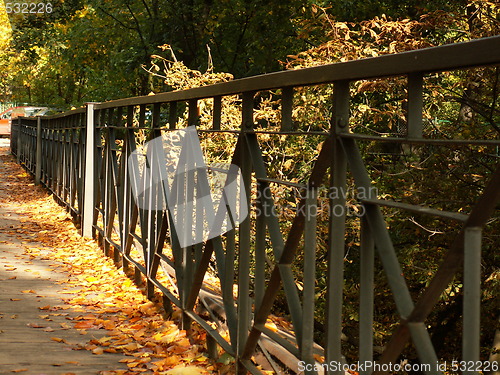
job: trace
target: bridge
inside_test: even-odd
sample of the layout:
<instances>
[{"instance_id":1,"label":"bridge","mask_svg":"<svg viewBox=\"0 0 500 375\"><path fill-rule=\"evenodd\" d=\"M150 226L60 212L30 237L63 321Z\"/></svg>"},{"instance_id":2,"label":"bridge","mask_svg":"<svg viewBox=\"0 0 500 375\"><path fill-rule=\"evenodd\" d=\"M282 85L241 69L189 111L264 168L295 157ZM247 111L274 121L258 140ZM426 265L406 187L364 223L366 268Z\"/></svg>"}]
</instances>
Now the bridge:
<instances>
[{"instance_id":1,"label":"bridge","mask_svg":"<svg viewBox=\"0 0 500 375\"><path fill-rule=\"evenodd\" d=\"M432 147L433 152L445 152L451 147L500 147L500 139L454 137L447 134L424 135L429 120L423 118L425 79L441 74L500 64L500 36L403 53L258 76L192 89L96 103L58 115L20 119L12 125L12 153L72 216L84 236L94 238L116 265L133 274L136 283L145 286L149 299L160 295L167 312L175 305L183 311L183 329L198 323L207 333L207 353L216 358L219 347L234 358L237 374L273 372L277 373L342 374L352 362L346 354L345 305L355 303L358 311L358 331L354 344L359 363L378 362L380 368L359 368L359 374L391 373L389 365L399 363L407 345L413 348L425 374L444 373L430 333L436 328L429 324L429 318L454 279L461 278L463 286L462 334L454 338L462 348L460 362L475 363L498 359L498 354L486 358L481 351L481 336L488 327L481 327L481 262L489 262L488 254L482 254L482 233L493 216L497 218L500 195L500 163L497 159L468 212L450 212L442 208L388 197L383 187L373 184L375 170L371 167L365 145L390 145L410 155L421 155L423 147ZM249 214L231 230L198 243L182 246L173 207L157 208L165 192L151 187L145 169L134 178L130 156L148 141L186 127L196 125L202 149L219 157L220 161L237 166L245 199L239 202ZM415 291L408 281L399 258L401 247L392 240L390 213L403 211L414 215L433 216L455 229L422 290ZM352 129L350 105L355 82L372 82L393 77L403 78L406 89L404 126L393 134L378 134ZM293 119L299 95L312 86L331 94L331 117L326 126L304 128ZM394 302L395 320L390 323L392 333L381 346L375 345L374 330L377 304L374 281L381 267ZM305 176L287 180L272 165L286 154L285 145L292 140L316 150ZM354 246L345 242L352 228L347 208L354 204L357 214L357 257L359 302L345 300L346 249ZM279 123L270 126L255 121L257 98L267 95L279 98ZM297 193L293 212L286 219L274 213L283 206L283 195ZM226 102L241 103L238 126L227 120ZM196 201L200 192L189 188L180 195L188 202ZM324 212L315 215L323 192L329 192ZM281 140L282 149L267 147L269 138ZM152 189L137 200L133 193L143 186ZM193 226L202 213L180 218ZM479 374L479 367L459 368L463 374ZM195 169L182 170L196 187ZM281 314L282 325L274 325L273 314ZM355 203L345 192L357 191ZM429 251L437 251L429 235ZM498 237L498 222L493 220L494 231ZM322 305L323 316L317 316L318 305ZM410 191L412 186L401 186L401 191ZM320 281L319 269L327 273ZM219 150L215 140L225 146ZM333 363L347 366L327 366Z\"/></svg>"}]
</instances>

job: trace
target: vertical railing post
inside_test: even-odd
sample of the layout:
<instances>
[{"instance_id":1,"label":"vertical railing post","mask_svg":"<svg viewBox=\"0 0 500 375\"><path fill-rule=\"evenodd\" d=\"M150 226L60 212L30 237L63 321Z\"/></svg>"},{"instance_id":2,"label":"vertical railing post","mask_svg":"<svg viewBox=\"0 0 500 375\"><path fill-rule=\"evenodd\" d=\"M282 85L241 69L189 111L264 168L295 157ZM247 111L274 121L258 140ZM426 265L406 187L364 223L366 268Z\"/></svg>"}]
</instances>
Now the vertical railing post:
<instances>
[{"instance_id":1,"label":"vertical railing post","mask_svg":"<svg viewBox=\"0 0 500 375\"><path fill-rule=\"evenodd\" d=\"M42 162L42 138L41 117L37 115L37 119L36 142L36 150L35 173L35 184L39 186L41 178Z\"/></svg>"},{"instance_id":2,"label":"vertical railing post","mask_svg":"<svg viewBox=\"0 0 500 375\"><path fill-rule=\"evenodd\" d=\"M293 120L292 113L293 109L293 105L294 87L286 87L282 89L282 98L281 113L282 117L281 126L281 131L293 131Z\"/></svg>"},{"instance_id":3,"label":"vertical railing post","mask_svg":"<svg viewBox=\"0 0 500 375\"><path fill-rule=\"evenodd\" d=\"M482 232L480 227L467 227L464 232L464 288L463 311L463 347L462 360L466 363L478 363L480 355L480 313L481 291L481 242ZM463 372L464 375L478 374L478 371L468 370Z\"/></svg>"},{"instance_id":4,"label":"vertical railing post","mask_svg":"<svg viewBox=\"0 0 500 375\"><path fill-rule=\"evenodd\" d=\"M20 163L21 161L22 143L22 134L21 120L20 116L17 120L18 124L17 143L17 162Z\"/></svg>"},{"instance_id":5,"label":"vertical railing post","mask_svg":"<svg viewBox=\"0 0 500 375\"><path fill-rule=\"evenodd\" d=\"M374 243L370 228L366 216L361 217L361 243L360 266L360 290L359 335L359 357L360 363L368 363L373 361L373 323L374 301ZM369 369L360 371L360 375L367 375L372 372Z\"/></svg>"},{"instance_id":6,"label":"vertical railing post","mask_svg":"<svg viewBox=\"0 0 500 375\"><path fill-rule=\"evenodd\" d=\"M347 160L339 140L335 135L349 131L349 81L341 81L334 84L334 114L331 132L333 137L333 156L331 168L330 195L330 212L328 258L328 276L327 311L326 318L327 334L326 363L333 361L343 362L341 343L342 327L342 317L344 274L345 236L347 173ZM328 374L343 374L343 371L332 371L328 370Z\"/></svg>"},{"instance_id":7,"label":"vertical railing post","mask_svg":"<svg viewBox=\"0 0 500 375\"><path fill-rule=\"evenodd\" d=\"M252 302L250 294L251 234L251 229L250 214L241 222L239 226L238 261L238 323L237 344L236 353L239 360L244 350L248 336L251 317L250 318ZM243 180L243 186L246 192L246 201L240 203L246 205L250 213L250 190L252 167L248 150L249 145L246 136L243 136L241 166L240 164ZM254 92L243 92L242 113L242 124L241 128L242 132L251 131L254 126L254 117L253 106ZM238 359L236 373L239 375L247 374L247 370Z\"/></svg>"},{"instance_id":8,"label":"vertical railing post","mask_svg":"<svg viewBox=\"0 0 500 375\"><path fill-rule=\"evenodd\" d=\"M316 261L317 239L316 233L317 227L317 216L318 212L317 203L317 190L314 186L307 190L306 196L305 209L304 244L304 258L303 273L304 277L303 286L303 313L301 351L301 360L310 365L314 368L315 359L314 358L314 326L315 304L316 272ZM313 375L317 373L315 370L306 370L305 375Z\"/></svg>"},{"instance_id":9,"label":"vertical railing post","mask_svg":"<svg viewBox=\"0 0 500 375\"><path fill-rule=\"evenodd\" d=\"M422 138L423 126L422 112L423 110L423 75L420 73L415 73L408 76L408 98L407 121L407 137L413 139Z\"/></svg>"},{"instance_id":10,"label":"vertical railing post","mask_svg":"<svg viewBox=\"0 0 500 375\"><path fill-rule=\"evenodd\" d=\"M95 200L94 184L95 152L95 134L94 111L95 103L87 103L86 108L87 108L86 113L87 114L86 121L85 165L84 186L84 198L82 233L84 237L92 238L92 234Z\"/></svg>"}]
</instances>

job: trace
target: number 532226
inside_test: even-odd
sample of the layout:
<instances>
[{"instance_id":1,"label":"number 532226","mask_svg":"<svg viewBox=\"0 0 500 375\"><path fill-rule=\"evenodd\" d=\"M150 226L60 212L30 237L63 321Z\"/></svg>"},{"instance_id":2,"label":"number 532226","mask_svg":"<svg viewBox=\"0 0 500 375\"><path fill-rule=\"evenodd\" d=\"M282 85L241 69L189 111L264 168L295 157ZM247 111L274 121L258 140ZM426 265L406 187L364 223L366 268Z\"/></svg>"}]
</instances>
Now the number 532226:
<instances>
[{"instance_id":1,"label":"number 532226","mask_svg":"<svg viewBox=\"0 0 500 375\"><path fill-rule=\"evenodd\" d=\"M53 7L51 3L15 3L9 2L5 3L6 11L7 13L24 14L33 14L48 13L52 13Z\"/></svg>"}]
</instances>

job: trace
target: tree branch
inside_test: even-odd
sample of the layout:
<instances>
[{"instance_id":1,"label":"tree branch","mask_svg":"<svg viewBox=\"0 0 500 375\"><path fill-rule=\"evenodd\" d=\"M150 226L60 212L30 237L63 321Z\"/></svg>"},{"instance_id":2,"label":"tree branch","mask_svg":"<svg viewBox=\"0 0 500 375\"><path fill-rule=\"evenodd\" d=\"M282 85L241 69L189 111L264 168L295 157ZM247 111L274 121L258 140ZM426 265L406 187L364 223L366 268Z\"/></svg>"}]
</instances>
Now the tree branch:
<instances>
[{"instance_id":1,"label":"tree branch","mask_svg":"<svg viewBox=\"0 0 500 375\"><path fill-rule=\"evenodd\" d=\"M128 26L112 14L105 10L103 7L99 6L98 7L99 11L100 10L114 20L121 26L124 28L131 30L135 30L135 28L131 26Z\"/></svg>"}]
</instances>

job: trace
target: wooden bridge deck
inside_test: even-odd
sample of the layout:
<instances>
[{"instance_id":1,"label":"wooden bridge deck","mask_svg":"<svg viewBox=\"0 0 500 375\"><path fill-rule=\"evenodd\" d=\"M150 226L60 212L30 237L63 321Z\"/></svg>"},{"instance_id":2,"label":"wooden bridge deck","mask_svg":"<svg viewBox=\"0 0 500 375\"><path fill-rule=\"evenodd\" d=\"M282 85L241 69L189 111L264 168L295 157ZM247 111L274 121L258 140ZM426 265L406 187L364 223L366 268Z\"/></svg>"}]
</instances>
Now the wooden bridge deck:
<instances>
[{"instance_id":1,"label":"wooden bridge deck","mask_svg":"<svg viewBox=\"0 0 500 375\"><path fill-rule=\"evenodd\" d=\"M96 356L89 351L72 349L94 337L99 338L106 334L101 330L88 331L87 335L81 335L79 331L71 328L73 324L67 319L79 315L61 300L61 286L55 282L65 279L64 274L55 274L50 271L51 266L56 266L54 262L41 259L33 259L23 254L20 242L10 239L0 232L0 242L8 241L0 244L0 257L2 265L0 272L0 374L20 372L31 374L96 374L104 370L113 370L127 366L118 362L124 355L108 353ZM0 228L11 220L0 219ZM0 207L0 215L4 216L6 210Z\"/></svg>"}]
</instances>

